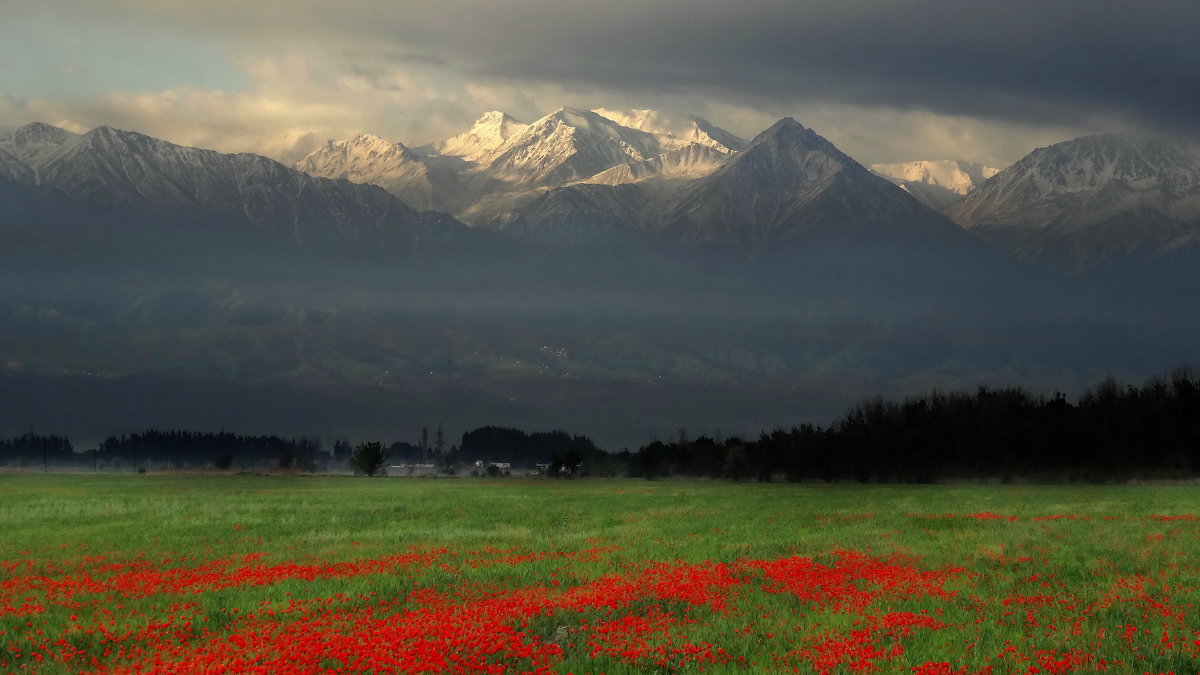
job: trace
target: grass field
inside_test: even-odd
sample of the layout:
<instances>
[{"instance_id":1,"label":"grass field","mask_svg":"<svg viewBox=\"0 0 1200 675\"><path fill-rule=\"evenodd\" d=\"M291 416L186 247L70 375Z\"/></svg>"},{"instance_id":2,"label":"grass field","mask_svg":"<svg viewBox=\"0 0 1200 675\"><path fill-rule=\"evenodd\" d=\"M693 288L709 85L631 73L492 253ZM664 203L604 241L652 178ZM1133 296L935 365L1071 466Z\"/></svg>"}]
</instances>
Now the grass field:
<instances>
[{"instance_id":1,"label":"grass field","mask_svg":"<svg viewBox=\"0 0 1200 675\"><path fill-rule=\"evenodd\" d=\"M329 477L8 475L0 477L0 672L568 672L581 673L741 671L976 673L1196 673L1200 665L1200 486L1099 487L776 485L701 482L364 479Z\"/></svg>"}]
</instances>

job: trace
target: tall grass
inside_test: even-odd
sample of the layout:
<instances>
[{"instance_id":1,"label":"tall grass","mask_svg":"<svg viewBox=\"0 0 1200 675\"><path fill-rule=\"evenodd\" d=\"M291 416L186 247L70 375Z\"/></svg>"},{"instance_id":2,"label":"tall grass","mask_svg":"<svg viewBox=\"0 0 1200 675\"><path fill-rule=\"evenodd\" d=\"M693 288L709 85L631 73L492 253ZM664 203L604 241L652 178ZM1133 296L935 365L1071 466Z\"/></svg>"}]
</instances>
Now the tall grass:
<instances>
[{"instance_id":1,"label":"tall grass","mask_svg":"<svg viewBox=\"0 0 1200 675\"><path fill-rule=\"evenodd\" d=\"M382 597L404 598L415 589L516 589L585 582L658 562L713 563L803 557L834 566L843 551L881 558L898 555L927 569L962 568L968 573L947 583L960 599L937 607L945 623L969 623L981 611L966 598L995 599L1032 591L1030 574L1054 574L1046 590L1081 604L1100 603L1116 579L1143 577L1170 586L1171 606L1190 607L1200 596L1194 582L1200 551L1200 522L1172 517L1200 515L1200 496L1193 486L1053 487L1027 486L899 486L739 484L699 481L571 481L232 476L5 475L0 477L0 558L13 576L37 569L53 575L98 558L111 562L145 561L185 568L226 559L233 568L249 555L258 564L359 561L409 552L443 551L452 564L433 564L408 571L280 581L269 585L222 588L195 596L209 631L234 630L239 612L301 600L339 597L349 607L373 605ZM713 614L688 629L690 639L724 644L761 669L772 670L771 658L808 631L852 631L859 616L806 611L786 595L756 595L754 616ZM976 668L995 663L970 654L995 653L1007 642L1070 647L1074 638L1029 635L998 606L964 658ZM936 631L914 633L905 652L885 666L897 672L967 649ZM1145 617L1122 604L1088 613L1078 628L1091 636L1127 624L1148 625ZM1153 640L1139 634L1138 642L1112 647L1147 668L1174 669L1189 656L1152 650ZM561 672L618 672L627 665L567 649ZM548 618L535 627L544 638L576 629L583 616ZM151 616L166 601L152 597L123 599L124 610ZM932 607L927 599L894 600L886 611L919 613ZM69 610L48 606L40 618L50 627L66 624ZM0 613L0 630L19 634L26 619ZM513 565L494 562L522 554L539 554ZM1200 637L1200 620L1183 627Z\"/></svg>"}]
</instances>

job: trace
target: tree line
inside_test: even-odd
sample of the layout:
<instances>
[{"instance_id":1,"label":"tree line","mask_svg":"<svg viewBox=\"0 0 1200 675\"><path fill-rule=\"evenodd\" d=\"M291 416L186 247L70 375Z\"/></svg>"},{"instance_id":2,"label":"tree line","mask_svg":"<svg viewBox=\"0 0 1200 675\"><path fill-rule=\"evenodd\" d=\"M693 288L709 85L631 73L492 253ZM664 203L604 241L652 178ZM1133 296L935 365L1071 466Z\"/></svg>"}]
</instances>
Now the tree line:
<instances>
[{"instance_id":1,"label":"tree line","mask_svg":"<svg viewBox=\"0 0 1200 675\"><path fill-rule=\"evenodd\" d=\"M0 439L0 462L18 463L22 461L29 464L61 463L75 461L76 454L68 437L50 434L42 435L30 431L18 437L7 439Z\"/></svg>"},{"instance_id":2,"label":"tree line","mask_svg":"<svg viewBox=\"0 0 1200 675\"><path fill-rule=\"evenodd\" d=\"M0 439L0 463L13 464L47 463L51 464L90 463L109 465L120 463L184 466L222 466L228 469L235 461L241 464L277 463L285 468L321 465L335 456L323 450L321 439L305 437L288 439L273 435L242 435L224 431L214 432L151 429L138 432L108 437L92 449L77 452L68 437L29 433L10 439ZM339 439L333 449L345 458L350 454L349 443Z\"/></svg>"},{"instance_id":3,"label":"tree line","mask_svg":"<svg viewBox=\"0 0 1200 675\"><path fill-rule=\"evenodd\" d=\"M1182 478L1200 475L1200 380L1190 368L1180 368L1166 377L1151 378L1139 388L1107 378L1071 404L1064 395L1038 396L1019 388L980 388L971 394L934 392L897 402L877 398L858 403L844 417L827 426L807 425L764 433L757 440L699 438L694 441L649 443L631 457L630 474L648 477L683 475L765 480L924 483L952 480L1024 480L1058 482L1102 482L1143 478Z\"/></svg>"},{"instance_id":4,"label":"tree line","mask_svg":"<svg viewBox=\"0 0 1200 675\"><path fill-rule=\"evenodd\" d=\"M1200 475L1200 376L1185 367L1136 387L1107 378L1072 403L1063 395L1034 395L1022 389L981 387L971 393L934 391L897 402L878 398L862 401L826 427L809 424L762 433L757 439L700 437L690 441L682 431L673 442L653 441L635 451L605 452L588 438L559 431L527 433L517 429L489 426L463 433L461 444L445 450L397 442L386 447L373 442L373 464L380 469L389 461L429 461L446 473L455 473L463 462L507 463L558 478L591 476L656 478L680 476L738 480L915 483L960 480L1100 482L1145 478L1180 478ZM358 469L355 447L339 438L327 452L318 438L240 435L227 432L147 431L108 438L93 450L77 453L66 436L28 434L0 441L0 463L29 465L74 462L192 465L273 465L286 469Z\"/></svg>"}]
</instances>

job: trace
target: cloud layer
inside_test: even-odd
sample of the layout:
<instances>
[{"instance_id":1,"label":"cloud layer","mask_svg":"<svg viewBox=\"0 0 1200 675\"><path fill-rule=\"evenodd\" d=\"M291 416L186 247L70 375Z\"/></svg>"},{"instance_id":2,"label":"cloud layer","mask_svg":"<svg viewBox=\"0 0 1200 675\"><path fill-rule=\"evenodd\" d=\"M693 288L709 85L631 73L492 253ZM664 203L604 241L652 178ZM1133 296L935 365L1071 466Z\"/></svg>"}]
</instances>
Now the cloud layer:
<instances>
[{"instance_id":1,"label":"cloud layer","mask_svg":"<svg viewBox=\"0 0 1200 675\"><path fill-rule=\"evenodd\" d=\"M664 108L696 112L749 136L783 114L795 116L868 162L942 156L1012 161L1032 147L1088 130L1132 128L1190 134L1200 129L1200 53L1190 29L1200 23L1200 5L1159 0L1072 0L978 3L944 0L883 3L872 0L762 0L747 4L721 0L610 0L601 4L552 0L364 0L334 4L312 0L231 1L95 0L55 3L14 0L9 25L38 20L80 31L98 26L123 41L152 34L157 48L172 35L189 45L217 43L247 83L236 89L174 87L142 92L118 91L81 101L37 91L9 92L1 116L54 112L83 126L104 117L138 122L147 133L181 115L198 144L290 157L326 137L369 130L414 144L451 135L483 111L498 107L529 119L561 105Z\"/></svg>"}]
</instances>

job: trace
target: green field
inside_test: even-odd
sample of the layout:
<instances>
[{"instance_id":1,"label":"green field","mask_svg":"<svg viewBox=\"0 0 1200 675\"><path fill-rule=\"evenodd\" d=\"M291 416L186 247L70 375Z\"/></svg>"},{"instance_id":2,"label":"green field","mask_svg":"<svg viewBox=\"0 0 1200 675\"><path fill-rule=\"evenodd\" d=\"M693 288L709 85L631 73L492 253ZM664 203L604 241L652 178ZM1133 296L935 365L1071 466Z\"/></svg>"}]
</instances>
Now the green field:
<instances>
[{"instance_id":1,"label":"green field","mask_svg":"<svg viewBox=\"0 0 1200 675\"><path fill-rule=\"evenodd\" d=\"M1200 487L1190 485L1105 487L776 485L715 482L575 481L234 476L7 475L0 476L0 672L145 672L157 652L164 672L237 672L245 662L268 663L285 649L297 672L415 670L414 662L443 672L642 672L772 670L906 672L1197 672L1200 620L1194 605L1200 597ZM295 652L298 635L322 637L308 645L309 662ZM434 626L453 628L457 636L433 636ZM462 658L438 661L458 649Z\"/></svg>"}]
</instances>

